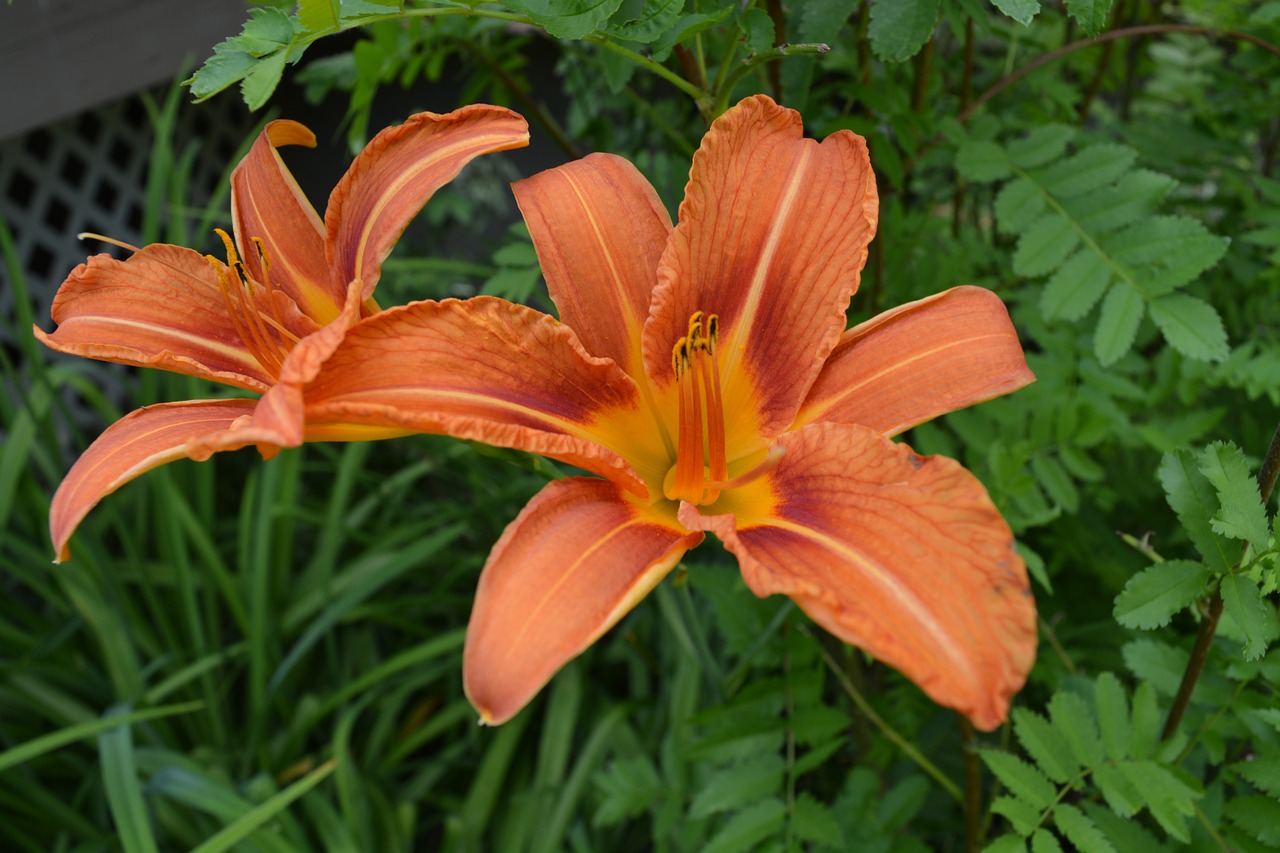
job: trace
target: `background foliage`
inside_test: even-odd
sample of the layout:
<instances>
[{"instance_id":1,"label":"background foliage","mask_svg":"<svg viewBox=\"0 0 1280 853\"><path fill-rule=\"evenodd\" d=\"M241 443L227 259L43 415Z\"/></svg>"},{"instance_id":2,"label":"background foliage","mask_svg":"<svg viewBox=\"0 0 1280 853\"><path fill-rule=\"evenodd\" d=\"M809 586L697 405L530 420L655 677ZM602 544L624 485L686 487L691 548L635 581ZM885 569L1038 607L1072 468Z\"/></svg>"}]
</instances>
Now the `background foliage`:
<instances>
[{"instance_id":1,"label":"background foliage","mask_svg":"<svg viewBox=\"0 0 1280 853\"><path fill-rule=\"evenodd\" d=\"M812 136L848 127L868 137L883 199L880 229L850 320L962 283L984 284L1007 301L1039 381L1018 394L921 426L904 438L920 451L952 454L978 474L1013 525L1034 577L1042 630L1039 660L1006 728L981 736L893 672L821 634L785 599L755 600L725 557L705 548L509 725L481 730L460 691L460 645L478 570L504 525L556 467L521 455L425 436L375 445L312 445L265 463L247 453L157 470L106 500L77 535L73 562L52 570L45 524L51 490L102 424L79 425L67 412L68 394L95 404L104 423L119 416L74 362L51 362L30 337L5 359L0 411L0 834L7 849L33 851L709 850L1263 850L1280 848L1280 653L1275 651L1278 547L1267 503L1280 451L1271 444L1280 402L1280 180L1280 3L1219 0L794 0L525 0L504 4L305 0L297 6L261 6L187 83L197 101L234 87L255 108L289 85L344 116L352 148L372 134L369 113L381 90L447 82L462 102L509 103L568 156L604 149L632 158L674 209L705 122L742 96L763 91L802 111ZM494 172L433 203L429 226L471 232L484 248L451 258L398 254L388 269L385 302L482 291L548 306L526 232L490 219L484 198L506 191ZM156 107L148 239L182 242L225 221L225 196L198 216L182 208L184 174L165 134L178 94ZM194 379L140 374L138 403L210 396ZM307 46L344 30L356 35L335 53L305 58ZM534 53L555 58L554 87L529 60ZM48 323L19 301L18 328ZM24 295L22 271L5 272Z\"/></svg>"}]
</instances>

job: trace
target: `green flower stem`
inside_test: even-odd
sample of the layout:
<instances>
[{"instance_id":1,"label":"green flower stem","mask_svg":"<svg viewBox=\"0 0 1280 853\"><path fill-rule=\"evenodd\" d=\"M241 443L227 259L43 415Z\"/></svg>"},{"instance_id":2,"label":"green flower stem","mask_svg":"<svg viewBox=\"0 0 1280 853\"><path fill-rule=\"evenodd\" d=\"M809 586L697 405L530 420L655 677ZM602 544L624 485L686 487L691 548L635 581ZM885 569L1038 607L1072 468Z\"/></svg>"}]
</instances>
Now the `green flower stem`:
<instances>
[{"instance_id":1,"label":"green flower stem","mask_svg":"<svg viewBox=\"0 0 1280 853\"><path fill-rule=\"evenodd\" d=\"M708 93L669 69L652 59L615 43L602 36L591 35L584 38L583 40L597 45L623 57L669 82L678 89L691 97L701 107L708 99Z\"/></svg>"},{"instance_id":2,"label":"green flower stem","mask_svg":"<svg viewBox=\"0 0 1280 853\"><path fill-rule=\"evenodd\" d=\"M1209 600L1183 677L1170 709L1161 738L1167 740L1175 734L1205 664L1223 609L1223 601L1220 588L1215 590ZM1280 427L1278 425L1258 473L1258 484L1264 506L1269 500L1280 472Z\"/></svg>"},{"instance_id":3,"label":"green flower stem","mask_svg":"<svg viewBox=\"0 0 1280 853\"><path fill-rule=\"evenodd\" d=\"M960 804L964 805L965 797L958 785L944 774L909 741L877 714L870 704L852 682L836 660L822 643L814 638L820 652L824 660L846 693L872 724L927 774L936 781L943 790Z\"/></svg>"},{"instance_id":4,"label":"green flower stem","mask_svg":"<svg viewBox=\"0 0 1280 853\"><path fill-rule=\"evenodd\" d=\"M802 44L785 45L753 55L742 62L736 71L729 75L722 85L718 85L711 118L718 116L728 108L728 101L736 84L759 65L788 56L812 54L823 54L829 52L830 46L824 43L806 43Z\"/></svg>"}]
</instances>

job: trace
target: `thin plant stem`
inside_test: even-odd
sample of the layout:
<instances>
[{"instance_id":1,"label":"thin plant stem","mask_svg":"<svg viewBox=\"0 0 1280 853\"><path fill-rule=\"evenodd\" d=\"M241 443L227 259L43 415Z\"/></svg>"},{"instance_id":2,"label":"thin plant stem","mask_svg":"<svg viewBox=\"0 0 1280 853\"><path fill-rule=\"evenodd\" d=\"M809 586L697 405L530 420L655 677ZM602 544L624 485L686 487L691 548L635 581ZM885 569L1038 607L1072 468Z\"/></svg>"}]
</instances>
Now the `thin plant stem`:
<instances>
[{"instance_id":1,"label":"thin plant stem","mask_svg":"<svg viewBox=\"0 0 1280 853\"><path fill-rule=\"evenodd\" d=\"M1178 690L1171 705L1161 738L1167 740L1175 734L1206 662L1223 609L1224 604L1219 587L1210 598ZM1280 472L1280 425L1278 425L1258 473L1258 484L1261 497L1264 505L1268 502Z\"/></svg>"},{"instance_id":2,"label":"thin plant stem","mask_svg":"<svg viewBox=\"0 0 1280 853\"><path fill-rule=\"evenodd\" d=\"M821 642L814 638L822 657L848 696L873 725L928 775L935 780L946 793L962 805L965 801L965 797L959 786L943 773L908 740L879 715L848 677L830 652ZM804 627L800 628L807 633L812 636Z\"/></svg>"},{"instance_id":3,"label":"thin plant stem","mask_svg":"<svg viewBox=\"0 0 1280 853\"><path fill-rule=\"evenodd\" d=\"M965 853L977 853L981 838L982 808L980 763L978 758L975 731L970 720L960 716L959 723L961 738L965 783L964 813L965 821Z\"/></svg>"},{"instance_id":4,"label":"thin plant stem","mask_svg":"<svg viewBox=\"0 0 1280 853\"><path fill-rule=\"evenodd\" d=\"M812 54L823 54L830 51L830 47L824 43L806 43L802 44L785 45L756 54L743 60L737 70L730 74L716 94L714 102L712 117L718 116L727 109L727 102L737 82L761 64L788 56Z\"/></svg>"}]
</instances>

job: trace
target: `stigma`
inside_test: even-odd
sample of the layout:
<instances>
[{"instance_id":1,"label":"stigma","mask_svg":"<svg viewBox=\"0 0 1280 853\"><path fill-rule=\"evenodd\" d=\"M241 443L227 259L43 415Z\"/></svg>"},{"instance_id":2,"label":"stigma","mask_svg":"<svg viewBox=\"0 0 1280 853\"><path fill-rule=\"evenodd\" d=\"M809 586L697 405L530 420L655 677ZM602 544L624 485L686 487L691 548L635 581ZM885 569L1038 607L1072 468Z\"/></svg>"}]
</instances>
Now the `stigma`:
<instances>
[{"instance_id":1,"label":"stigma","mask_svg":"<svg viewBox=\"0 0 1280 853\"><path fill-rule=\"evenodd\" d=\"M717 351L718 315L697 311L690 317L686 335L678 340L672 350L672 367L678 389L679 401L677 461L665 478L663 489L666 498L701 505L715 501L727 479L728 471L725 444L725 426Z\"/></svg>"},{"instance_id":2,"label":"stigma","mask_svg":"<svg viewBox=\"0 0 1280 853\"><path fill-rule=\"evenodd\" d=\"M232 324L244 345L269 375L277 378L285 359L299 339L286 327L270 283L270 265L264 242L257 237L250 240L260 260L265 282L255 282L247 273L237 253L234 241L223 229L214 229L223 242L228 258L225 264L211 254L205 257L217 276Z\"/></svg>"}]
</instances>

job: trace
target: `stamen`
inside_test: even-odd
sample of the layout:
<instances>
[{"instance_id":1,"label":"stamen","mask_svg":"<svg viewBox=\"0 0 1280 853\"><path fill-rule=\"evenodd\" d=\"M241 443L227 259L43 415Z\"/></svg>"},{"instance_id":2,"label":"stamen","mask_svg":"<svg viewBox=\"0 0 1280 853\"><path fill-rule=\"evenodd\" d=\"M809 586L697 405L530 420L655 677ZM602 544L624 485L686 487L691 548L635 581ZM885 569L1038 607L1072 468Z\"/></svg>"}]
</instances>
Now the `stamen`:
<instances>
[{"instance_id":1,"label":"stamen","mask_svg":"<svg viewBox=\"0 0 1280 853\"><path fill-rule=\"evenodd\" d=\"M238 316L237 330L259 363L273 375L277 375L288 352L277 337L273 336L266 317L258 310L257 299L252 280L247 274L237 252L232 238L223 229L214 229L224 244L228 258L228 266L234 273L237 279L236 286L232 286L229 273L224 281L221 272L219 277L223 284L224 293L234 290L235 304L228 305L234 318ZM265 295L270 298L269 292Z\"/></svg>"},{"instance_id":2,"label":"stamen","mask_svg":"<svg viewBox=\"0 0 1280 853\"><path fill-rule=\"evenodd\" d=\"M679 419L676 461L664 485L664 493L669 499L704 504L717 500L719 488L708 488L710 482L723 482L727 476L724 415L718 365L715 355L715 339L718 333L718 317L698 311L691 316L687 328L688 334L677 341L672 353L673 374L679 386Z\"/></svg>"},{"instance_id":3,"label":"stamen","mask_svg":"<svg viewBox=\"0 0 1280 853\"><path fill-rule=\"evenodd\" d=\"M131 244L95 233L91 232L82 232L77 234L77 238L83 240L94 240L118 247L134 253L138 253L142 250Z\"/></svg>"}]
</instances>

